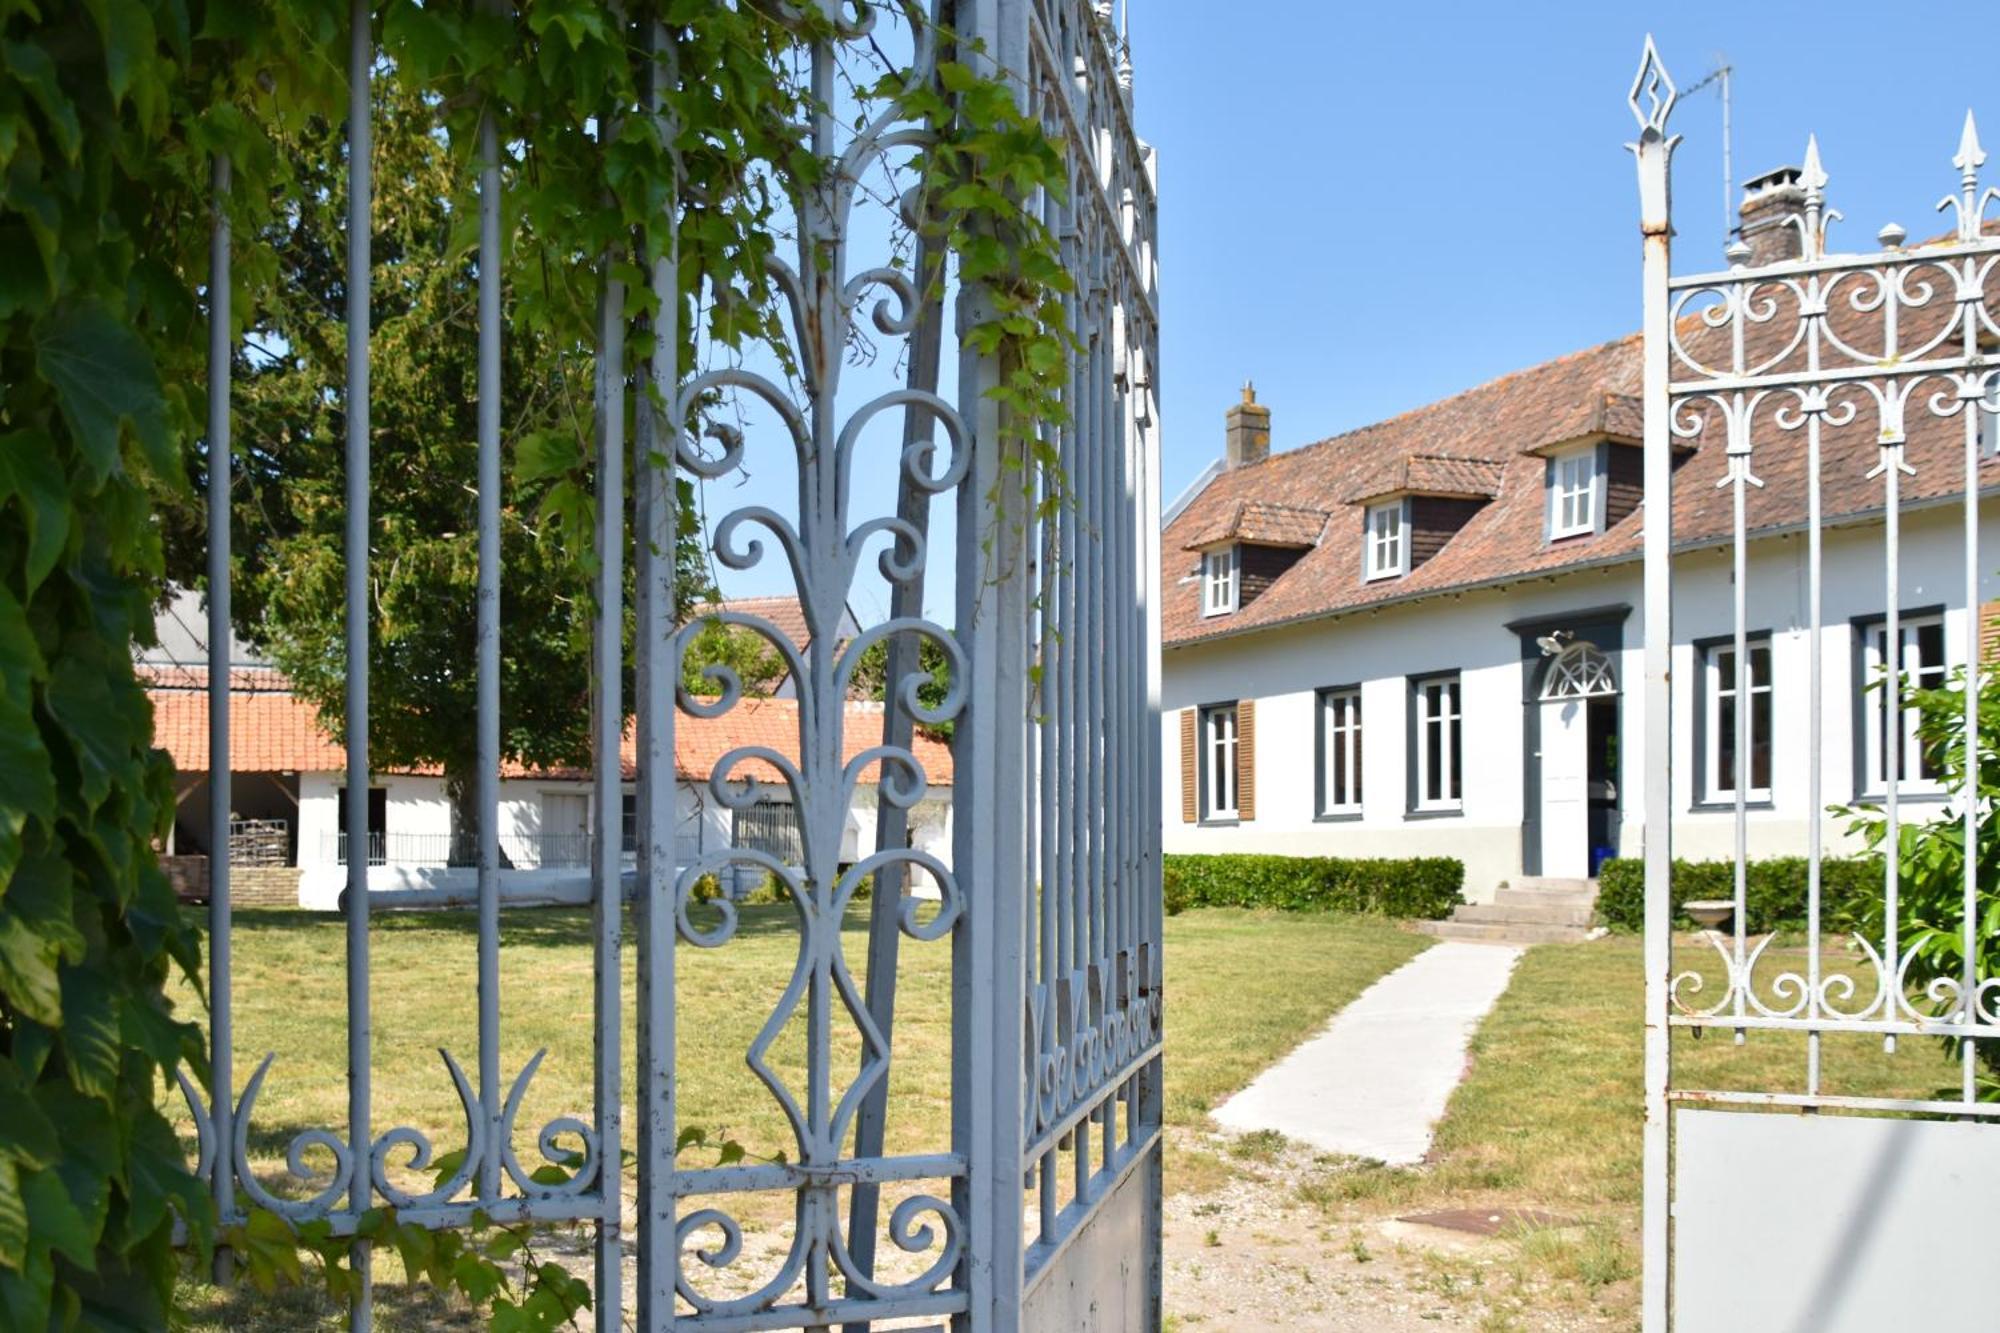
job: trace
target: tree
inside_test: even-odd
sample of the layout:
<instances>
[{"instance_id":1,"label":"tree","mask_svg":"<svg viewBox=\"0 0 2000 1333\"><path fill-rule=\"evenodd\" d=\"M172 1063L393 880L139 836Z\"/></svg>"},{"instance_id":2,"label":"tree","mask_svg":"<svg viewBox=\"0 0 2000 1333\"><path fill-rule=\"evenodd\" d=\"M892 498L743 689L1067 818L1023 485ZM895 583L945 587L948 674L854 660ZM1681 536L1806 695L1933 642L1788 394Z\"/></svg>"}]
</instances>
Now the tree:
<instances>
[{"instance_id":1,"label":"tree","mask_svg":"<svg viewBox=\"0 0 2000 1333\"><path fill-rule=\"evenodd\" d=\"M391 76L378 80L371 379L370 756L378 769L441 767L454 811L454 859L469 857L478 832L476 626L477 282L471 173L439 127L437 104ZM292 144L297 201L268 238L278 272L238 364L237 433L242 447L233 532L238 559L233 608L241 636L268 652L336 736L345 736L344 259L345 160L342 126L310 123ZM584 490L565 479L561 460L589 457L592 349L538 321L509 320L502 343L504 491L501 518L501 746L503 757L532 766L585 766L590 762L591 554L575 547ZM693 504L683 481L683 528L676 554L681 612L709 594ZM176 565L189 583L203 558L196 510L177 524ZM192 461L199 486L207 458ZM534 256L516 251L514 272Z\"/></svg>"}]
</instances>

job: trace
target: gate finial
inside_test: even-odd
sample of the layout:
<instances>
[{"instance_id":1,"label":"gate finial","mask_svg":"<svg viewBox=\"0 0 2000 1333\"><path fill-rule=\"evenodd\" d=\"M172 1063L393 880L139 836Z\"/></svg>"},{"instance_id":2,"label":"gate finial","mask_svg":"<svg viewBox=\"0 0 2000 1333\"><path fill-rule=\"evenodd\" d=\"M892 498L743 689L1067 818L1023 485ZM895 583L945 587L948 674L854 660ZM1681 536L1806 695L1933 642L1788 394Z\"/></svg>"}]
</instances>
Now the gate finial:
<instances>
[{"instance_id":1,"label":"gate finial","mask_svg":"<svg viewBox=\"0 0 2000 1333\"><path fill-rule=\"evenodd\" d=\"M1628 96L1628 103L1643 134L1648 131L1664 136L1667 121L1678 95L1672 80L1659 56L1652 35L1647 35L1640 64Z\"/></svg>"},{"instance_id":2,"label":"gate finial","mask_svg":"<svg viewBox=\"0 0 2000 1333\"><path fill-rule=\"evenodd\" d=\"M1961 242L1976 239L1980 234L1985 203L1997 192L1989 189L1986 200L1980 197L1978 171L1987 159L1979 141L1973 112L1968 108L1958 149L1952 161L1961 172L1961 188L1959 197L1948 196L1938 204L1939 211L1955 206L1957 214L1957 237Z\"/></svg>"}]
</instances>

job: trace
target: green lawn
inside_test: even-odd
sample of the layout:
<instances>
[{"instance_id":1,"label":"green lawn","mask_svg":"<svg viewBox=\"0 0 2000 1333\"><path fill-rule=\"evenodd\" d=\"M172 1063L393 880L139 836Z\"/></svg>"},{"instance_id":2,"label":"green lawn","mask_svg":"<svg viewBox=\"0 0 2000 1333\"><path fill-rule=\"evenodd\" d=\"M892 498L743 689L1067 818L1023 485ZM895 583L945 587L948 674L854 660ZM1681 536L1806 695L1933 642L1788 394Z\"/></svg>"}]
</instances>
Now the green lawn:
<instances>
[{"instance_id":1,"label":"green lawn","mask_svg":"<svg viewBox=\"0 0 2000 1333\"><path fill-rule=\"evenodd\" d=\"M1200 1126L1209 1108L1316 1029L1371 982L1430 944L1391 921L1351 916L1208 910L1170 918L1166 925L1167 1117L1173 1125ZM265 1052L277 1053L252 1119L251 1150L261 1178L276 1191L306 1193L283 1177L283 1153L294 1134L314 1126L342 1133L346 1124L344 924L322 914L240 912L234 942L237 1083L241 1087ZM375 1135L400 1124L425 1131L441 1153L463 1143L462 1112L436 1048L443 1047L476 1079L475 938L469 913L380 914L371 932ZM738 1140L752 1154L796 1153L781 1110L744 1064L744 1053L787 983L796 943L795 915L787 905L745 907L736 939L716 950L682 945L677 952L680 1120ZM517 1119L517 1151L532 1170L534 1131L557 1114L590 1115L593 1026L588 913L525 909L504 914L501 956L503 1078L511 1079L539 1049L547 1052ZM891 1152L936 1150L949 1144L949 945L903 939L888 1141ZM631 1124L634 954L629 929L624 952L623 1089ZM793 1080L801 1071L803 1018L793 1020L773 1050L772 1065ZM845 924L846 949L862 985L867 908L861 904ZM836 1097L859 1057L851 1027L837 1021ZM1209 1163L1198 1153L1169 1157L1170 1174L1184 1165L1198 1178ZM205 1288L190 1288L190 1300L214 1305Z\"/></svg>"},{"instance_id":2,"label":"green lawn","mask_svg":"<svg viewBox=\"0 0 2000 1333\"><path fill-rule=\"evenodd\" d=\"M1544 1210L1586 1224L1579 1232L1521 1235L1517 1247L1536 1299L1629 1313L1636 1298L1643 1109L1642 944L1635 936L1617 936L1585 944L1538 946L1524 955L1513 981L1471 1043L1472 1066L1439 1125L1430 1164L1400 1170L1325 1159L1300 1190L1331 1222L1432 1208L1514 1206ZM1751 1031L1739 1046L1728 1029L1710 1029L1701 1037L1675 1030L1674 1078L1677 1086L1778 1091L1803 1090L1804 1036ZM1919 1096L1950 1081L1954 1071L1937 1042L1906 1039L1894 1056L1883 1052L1879 1039L1828 1040L1823 1052L1827 1091L1865 1095ZM1715 953L1692 936L1676 942L1675 969L1702 971L1711 1004L1723 984ZM1773 948L1759 971L1803 966L1803 951ZM1824 953L1827 970L1856 971L1846 953ZM1531 1313L1519 1327L1535 1327Z\"/></svg>"}]
</instances>

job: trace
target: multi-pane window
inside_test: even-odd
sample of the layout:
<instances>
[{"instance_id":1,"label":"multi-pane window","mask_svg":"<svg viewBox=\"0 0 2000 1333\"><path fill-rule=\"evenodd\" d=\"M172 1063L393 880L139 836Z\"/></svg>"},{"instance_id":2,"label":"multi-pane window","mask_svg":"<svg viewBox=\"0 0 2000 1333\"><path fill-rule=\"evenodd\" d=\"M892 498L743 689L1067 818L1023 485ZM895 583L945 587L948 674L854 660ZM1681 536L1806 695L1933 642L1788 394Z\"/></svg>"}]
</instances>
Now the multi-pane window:
<instances>
[{"instance_id":1,"label":"multi-pane window","mask_svg":"<svg viewBox=\"0 0 2000 1333\"><path fill-rule=\"evenodd\" d=\"M1203 614L1211 616L1236 611L1238 603L1238 569L1237 550L1233 546L1205 552L1203 559Z\"/></svg>"},{"instance_id":2,"label":"multi-pane window","mask_svg":"<svg viewBox=\"0 0 2000 1333\"><path fill-rule=\"evenodd\" d=\"M1741 718L1738 709L1738 667L1734 643L1711 646L1704 651L1701 675L1703 694L1703 726L1708 741L1704 762L1704 790L1712 798L1733 798L1736 790ZM1743 753L1747 776L1746 798L1754 801L1770 799L1772 758L1772 683L1771 650L1768 640L1752 640L1747 644L1749 706L1747 712L1748 744Z\"/></svg>"},{"instance_id":3,"label":"multi-pane window","mask_svg":"<svg viewBox=\"0 0 2000 1333\"><path fill-rule=\"evenodd\" d=\"M1901 793L1928 793L1940 790L1936 764L1917 741L1917 711L1911 706L1896 707L1898 691L1884 681L1890 657L1886 623L1876 623L1866 628L1863 647L1862 714L1864 721L1864 784L1870 792L1886 792L1892 768ZM1906 690L1938 688L1946 673L1944 627L1939 616L1905 618L1899 624L1895 669Z\"/></svg>"},{"instance_id":4,"label":"multi-pane window","mask_svg":"<svg viewBox=\"0 0 2000 1333\"><path fill-rule=\"evenodd\" d=\"M1596 449L1592 447L1558 456L1552 460L1550 538L1561 538L1595 531L1597 509L1596 496L1598 481Z\"/></svg>"},{"instance_id":5,"label":"multi-pane window","mask_svg":"<svg viewBox=\"0 0 2000 1333\"><path fill-rule=\"evenodd\" d=\"M1322 751L1321 762L1321 814L1356 814L1362 809L1362 737L1361 696L1358 687L1323 691L1320 695Z\"/></svg>"},{"instance_id":6,"label":"multi-pane window","mask_svg":"<svg viewBox=\"0 0 2000 1333\"><path fill-rule=\"evenodd\" d=\"M1462 715L1459 677L1455 675L1420 680L1416 685L1417 718L1416 737L1416 805L1419 810L1454 810L1460 808L1462 795Z\"/></svg>"},{"instance_id":7,"label":"multi-pane window","mask_svg":"<svg viewBox=\"0 0 2000 1333\"><path fill-rule=\"evenodd\" d=\"M1205 708L1201 713L1204 819L1234 819L1238 813L1238 743L1236 706L1232 703Z\"/></svg>"},{"instance_id":8,"label":"multi-pane window","mask_svg":"<svg viewBox=\"0 0 2000 1333\"><path fill-rule=\"evenodd\" d=\"M1399 500L1374 506L1367 510L1365 530L1365 577L1370 580L1399 575L1407 571L1408 563L1408 540L1403 502Z\"/></svg>"}]
</instances>

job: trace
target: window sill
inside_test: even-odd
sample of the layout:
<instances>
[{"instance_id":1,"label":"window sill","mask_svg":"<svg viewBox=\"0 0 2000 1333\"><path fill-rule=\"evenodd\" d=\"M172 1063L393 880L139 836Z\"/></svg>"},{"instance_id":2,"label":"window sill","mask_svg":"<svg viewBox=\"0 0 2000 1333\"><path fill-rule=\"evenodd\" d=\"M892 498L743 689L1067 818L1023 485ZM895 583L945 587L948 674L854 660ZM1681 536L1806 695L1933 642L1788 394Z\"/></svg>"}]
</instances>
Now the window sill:
<instances>
[{"instance_id":1,"label":"window sill","mask_svg":"<svg viewBox=\"0 0 2000 1333\"><path fill-rule=\"evenodd\" d=\"M1354 822L1363 819L1363 811L1356 809L1331 811L1318 813L1314 817L1314 823L1331 823Z\"/></svg>"},{"instance_id":2,"label":"window sill","mask_svg":"<svg viewBox=\"0 0 2000 1333\"><path fill-rule=\"evenodd\" d=\"M1598 529L1593 527L1567 532L1552 532L1548 535L1546 545L1552 545L1600 535Z\"/></svg>"},{"instance_id":3,"label":"window sill","mask_svg":"<svg viewBox=\"0 0 2000 1333\"><path fill-rule=\"evenodd\" d=\"M1693 802L1689 808L1689 812L1706 814L1721 813L1733 813L1736 808L1734 800L1730 799L1703 799ZM1768 796L1747 799L1744 808L1748 811L1769 811L1775 808L1773 800Z\"/></svg>"},{"instance_id":4,"label":"window sill","mask_svg":"<svg viewBox=\"0 0 2000 1333\"><path fill-rule=\"evenodd\" d=\"M1219 828L1226 827L1237 827L1241 822L1240 817L1235 816L1202 817L1198 822L1199 827Z\"/></svg>"},{"instance_id":5,"label":"window sill","mask_svg":"<svg viewBox=\"0 0 2000 1333\"><path fill-rule=\"evenodd\" d=\"M1402 577L1406 574L1407 570L1397 569L1393 570L1371 573L1364 573L1363 579L1364 583L1382 582Z\"/></svg>"},{"instance_id":6,"label":"window sill","mask_svg":"<svg viewBox=\"0 0 2000 1333\"><path fill-rule=\"evenodd\" d=\"M1898 792L1898 804L1943 804L1949 799L1949 793L1941 790L1902 791ZM1889 796L1884 790L1857 794L1853 799L1855 804L1885 805Z\"/></svg>"},{"instance_id":7,"label":"window sill","mask_svg":"<svg viewBox=\"0 0 2000 1333\"><path fill-rule=\"evenodd\" d=\"M1462 817L1464 813L1462 805L1450 807L1418 808L1407 810L1404 816L1405 820L1421 820Z\"/></svg>"}]
</instances>

